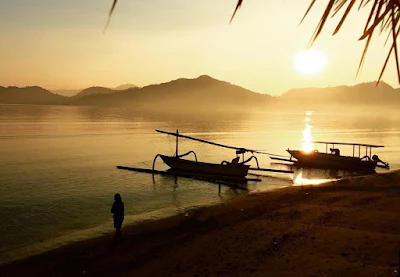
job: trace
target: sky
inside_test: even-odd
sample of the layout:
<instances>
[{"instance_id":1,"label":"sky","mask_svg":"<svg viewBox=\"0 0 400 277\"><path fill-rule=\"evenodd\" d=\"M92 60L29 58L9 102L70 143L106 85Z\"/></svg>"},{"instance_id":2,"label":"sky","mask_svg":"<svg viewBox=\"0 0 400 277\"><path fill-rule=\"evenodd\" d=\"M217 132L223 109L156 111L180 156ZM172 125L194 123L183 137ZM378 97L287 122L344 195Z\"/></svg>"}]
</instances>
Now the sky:
<instances>
[{"instance_id":1,"label":"sky","mask_svg":"<svg viewBox=\"0 0 400 277\"><path fill-rule=\"evenodd\" d=\"M103 32L113 0L0 0L0 86L26 86L37 85L49 89L81 89L91 86L115 87L122 84L131 83L140 86L161 83L180 78L194 78L206 74L260 93L279 95L292 88L349 85L377 80L389 48L383 47L386 35L373 40L362 73L356 78L357 69L364 45L364 41L358 41L368 15L366 11L358 12L354 10L338 35L330 36L340 18L331 20L314 46L325 58L324 66L314 74L305 74L294 65L297 56L308 44L327 1L319 1L304 22L298 25L311 0L246 0L230 25L229 21L237 0L119 0L109 26L105 33ZM383 80L393 86L398 87L397 77L393 60L388 65Z\"/></svg>"}]
</instances>

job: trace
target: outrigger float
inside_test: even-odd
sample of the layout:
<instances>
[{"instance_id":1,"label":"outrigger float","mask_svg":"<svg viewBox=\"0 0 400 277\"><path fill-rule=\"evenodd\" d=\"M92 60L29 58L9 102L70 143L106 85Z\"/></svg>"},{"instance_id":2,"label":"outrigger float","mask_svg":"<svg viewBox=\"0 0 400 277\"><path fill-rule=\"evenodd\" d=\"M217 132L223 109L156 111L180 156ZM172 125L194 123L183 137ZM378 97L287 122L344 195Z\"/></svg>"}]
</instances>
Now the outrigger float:
<instances>
[{"instance_id":1,"label":"outrigger float","mask_svg":"<svg viewBox=\"0 0 400 277\"><path fill-rule=\"evenodd\" d=\"M247 178L249 170L256 171L262 171L284 173L294 173L290 170L283 170L267 168L260 168L257 157L253 154L257 154L274 155L272 154L256 150L226 145L221 144L180 134L176 129L176 133L157 130L155 131L157 132L177 137L176 138L176 148L174 156L169 156L158 154L154 157L152 169L137 168L121 166L117 166L118 169L128 170L147 173L169 175L186 177L196 179L206 180L228 185L245 184L249 181L261 181L259 178ZM222 161L220 164L216 163L202 162L198 161L196 153L193 150L183 154L178 154L179 144L179 138L183 138L209 144L216 146L235 150L236 157L229 161ZM158 157L170 168L166 171L155 170L155 163ZM257 167L251 167L248 163L253 159L255 160ZM189 156L191 153L194 157L194 160L183 159L183 157ZM245 160L245 153L251 153L250 157ZM240 155L242 155L242 161L240 161Z\"/></svg>"},{"instance_id":2,"label":"outrigger float","mask_svg":"<svg viewBox=\"0 0 400 277\"><path fill-rule=\"evenodd\" d=\"M291 155L290 159L295 165L303 167L323 168L334 169L340 169L358 172L373 172L377 166L378 167L389 169L390 167L388 163L384 162L376 155L372 155L372 148L381 148L385 146L379 145L352 143L333 142L313 141L310 143L325 144L326 148L325 153L315 150L308 152L300 150L292 150L288 149L287 152ZM340 150L334 146L343 145L352 146L353 150L353 156L344 156L340 155ZM361 158L361 147L365 148L365 155ZM328 146L333 146L329 148L330 152L328 152ZM293 161L292 158L296 159Z\"/></svg>"}]
</instances>

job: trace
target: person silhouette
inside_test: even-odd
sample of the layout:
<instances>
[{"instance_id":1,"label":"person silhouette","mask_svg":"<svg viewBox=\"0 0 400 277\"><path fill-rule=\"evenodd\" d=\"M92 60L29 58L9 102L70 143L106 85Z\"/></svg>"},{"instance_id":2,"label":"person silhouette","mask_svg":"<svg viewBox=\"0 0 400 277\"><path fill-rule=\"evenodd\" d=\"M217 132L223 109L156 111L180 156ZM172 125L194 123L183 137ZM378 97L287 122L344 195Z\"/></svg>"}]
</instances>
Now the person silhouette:
<instances>
[{"instance_id":1,"label":"person silhouette","mask_svg":"<svg viewBox=\"0 0 400 277\"><path fill-rule=\"evenodd\" d=\"M340 156L340 150L335 148L330 148L331 154L335 155Z\"/></svg>"},{"instance_id":2,"label":"person silhouette","mask_svg":"<svg viewBox=\"0 0 400 277\"><path fill-rule=\"evenodd\" d=\"M115 238L116 239L118 238L116 237L121 237L121 229L124 218L124 204L122 201L122 199L119 193L116 193L114 196L114 202L111 209L111 213L113 214L114 228L116 229Z\"/></svg>"}]
</instances>

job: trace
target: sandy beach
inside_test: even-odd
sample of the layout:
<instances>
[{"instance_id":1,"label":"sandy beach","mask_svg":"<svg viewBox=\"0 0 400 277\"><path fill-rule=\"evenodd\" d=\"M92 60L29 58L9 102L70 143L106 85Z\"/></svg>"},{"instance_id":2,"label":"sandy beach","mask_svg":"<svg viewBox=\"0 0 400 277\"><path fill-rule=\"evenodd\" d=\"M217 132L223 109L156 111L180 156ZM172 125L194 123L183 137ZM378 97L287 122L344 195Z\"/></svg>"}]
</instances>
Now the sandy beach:
<instances>
[{"instance_id":1,"label":"sandy beach","mask_svg":"<svg viewBox=\"0 0 400 277\"><path fill-rule=\"evenodd\" d=\"M398 276L400 247L400 171L361 177L355 177L317 186L295 186L264 193L252 194L221 205L194 210L188 213L156 221L142 223L136 226L124 226L123 231L124 241L115 243L111 234L72 244L25 260L2 266L0 270L0 276Z\"/></svg>"}]
</instances>

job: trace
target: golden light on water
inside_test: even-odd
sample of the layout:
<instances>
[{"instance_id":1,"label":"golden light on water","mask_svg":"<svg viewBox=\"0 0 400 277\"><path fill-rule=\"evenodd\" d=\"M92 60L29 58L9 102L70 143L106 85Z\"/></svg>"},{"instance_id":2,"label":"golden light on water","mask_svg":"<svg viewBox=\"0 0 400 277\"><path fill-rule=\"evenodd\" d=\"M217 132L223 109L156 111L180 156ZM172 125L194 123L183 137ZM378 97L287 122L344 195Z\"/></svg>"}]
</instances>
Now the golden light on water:
<instances>
[{"instance_id":1,"label":"golden light on water","mask_svg":"<svg viewBox=\"0 0 400 277\"><path fill-rule=\"evenodd\" d=\"M326 183L333 180L334 179L315 179L303 178L303 173L301 172L294 178L293 183L295 185L317 185L321 184Z\"/></svg>"},{"instance_id":2,"label":"golden light on water","mask_svg":"<svg viewBox=\"0 0 400 277\"><path fill-rule=\"evenodd\" d=\"M312 141L312 126L310 123L311 119L312 111L308 111L306 112L305 123L305 127L303 131L302 148L303 151L307 152L311 152L314 148Z\"/></svg>"}]
</instances>

